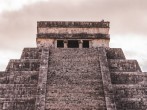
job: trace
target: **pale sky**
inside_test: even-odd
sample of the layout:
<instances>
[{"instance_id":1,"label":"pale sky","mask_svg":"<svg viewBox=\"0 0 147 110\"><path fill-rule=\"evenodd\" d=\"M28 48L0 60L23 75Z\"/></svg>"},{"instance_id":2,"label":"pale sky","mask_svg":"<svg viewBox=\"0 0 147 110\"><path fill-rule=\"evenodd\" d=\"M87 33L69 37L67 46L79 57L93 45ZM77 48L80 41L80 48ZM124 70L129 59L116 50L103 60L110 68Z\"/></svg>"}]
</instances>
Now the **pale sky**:
<instances>
[{"instance_id":1,"label":"pale sky","mask_svg":"<svg viewBox=\"0 0 147 110\"><path fill-rule=\"evenodd\" d=\"M147 0L0 0L0 56L1 60L0 61L0 71L4 71L10 59L19 59L21 54L24 47L36 47L36 43L37 21L44 21L42 20L51 21L55 20L58 21L99 21L103 19L110 22L110 35L111 39L110 43L110 47L117 48L122 48L124 52L127 59L136 59L139 63L143 71L147 71L147 13Z\"/></svg>"}]
</instances>

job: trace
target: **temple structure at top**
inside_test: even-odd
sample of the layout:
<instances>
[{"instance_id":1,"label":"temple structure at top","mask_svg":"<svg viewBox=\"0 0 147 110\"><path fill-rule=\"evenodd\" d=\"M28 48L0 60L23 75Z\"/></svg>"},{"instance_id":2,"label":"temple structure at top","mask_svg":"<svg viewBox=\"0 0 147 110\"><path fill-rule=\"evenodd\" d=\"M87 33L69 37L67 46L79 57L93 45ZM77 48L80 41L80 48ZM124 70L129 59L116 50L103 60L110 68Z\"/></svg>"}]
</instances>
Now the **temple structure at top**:
<instances>
[{"instance_id":1,"label":"temple structure at top","mask_svg":"<svg viewBox=\"0 0 147 110\"><path fill-rule=\"evenodd\" d=\"M54 22L48 21L39 21L37 24L37 45L38 47L43 46L59 48L87 48L104 47L109 47L109 42L110 38L109 33L109 22L102 21L100 22L66 22L52 21Z\"/></svg>"}]
</instances>

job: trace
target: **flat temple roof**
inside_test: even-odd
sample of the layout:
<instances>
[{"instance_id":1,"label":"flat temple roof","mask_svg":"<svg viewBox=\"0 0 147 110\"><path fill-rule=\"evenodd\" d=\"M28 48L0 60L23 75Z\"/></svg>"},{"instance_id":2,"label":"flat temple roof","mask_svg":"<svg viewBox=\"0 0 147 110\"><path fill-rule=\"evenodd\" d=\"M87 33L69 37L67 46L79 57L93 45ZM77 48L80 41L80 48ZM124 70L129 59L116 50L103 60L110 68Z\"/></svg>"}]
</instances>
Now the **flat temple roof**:
<instances>
[{"instance_id":1,"label":"flat temple roof","mask_svg":"<svg viewBox=\"0 0 147 110\"><path fill-rule=\"evenodd\" d=\"M109 28L109 26L110 22L106 21L96 22L86 22L72 21L38 21L37 24L37 28L42 28L51 27L49 28L54 27L58 27L61 28L59 27L66 28Z\"/></svg>"}]
</instances>

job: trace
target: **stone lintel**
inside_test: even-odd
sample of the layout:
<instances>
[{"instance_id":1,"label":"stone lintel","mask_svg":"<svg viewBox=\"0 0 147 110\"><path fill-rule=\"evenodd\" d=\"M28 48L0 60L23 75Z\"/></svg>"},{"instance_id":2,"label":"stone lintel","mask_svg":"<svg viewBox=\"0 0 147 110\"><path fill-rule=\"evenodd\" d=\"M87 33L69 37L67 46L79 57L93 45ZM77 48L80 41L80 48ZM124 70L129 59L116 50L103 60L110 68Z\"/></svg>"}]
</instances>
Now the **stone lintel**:
<instances>
[{"instance_id":1,"label":"stone lintel","mask_svg":"<svg viewBox=\"0 0 147 110\"><path fill-rule=\"evenodd\" d=\"M110 39L110 35L108 34L91 34L82 33L78 34L37 34L37 38L52 39L108 39L109 40Z\"/></svg>"}]
</instances>

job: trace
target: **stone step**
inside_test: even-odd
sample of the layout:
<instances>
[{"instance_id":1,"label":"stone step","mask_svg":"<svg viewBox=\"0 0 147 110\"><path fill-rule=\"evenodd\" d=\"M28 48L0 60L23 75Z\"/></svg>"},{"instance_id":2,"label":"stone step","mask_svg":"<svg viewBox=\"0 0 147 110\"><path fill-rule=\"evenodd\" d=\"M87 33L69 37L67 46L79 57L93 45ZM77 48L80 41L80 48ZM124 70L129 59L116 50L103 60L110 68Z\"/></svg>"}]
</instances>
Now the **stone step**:
<instances>
[{"instance_id":1,"label":"stone step","mask_svg":"<svg viewBox=\"0 0 147 110\"><path fill-rule=\"evenodd\" d=\"M74 69L79 68L84 68L82 69L86 68L84 69L98 68L100 69L100 66L97 64L96 66L95 62L92 64L85 64L87 63L84 64L80 63L82 64L78 63L73 63L75 62L68 63L66 62L62 64L61 65L57 64L50 65L49 69L54 67L55 68L63 68L67 69L65 68L70 69L73 67L73 69L76 68ZM98 61L97 63L99 63ZM80 65L81 65L81 66L80 67Z\"/></svg>"},{"instance_id":2,"label":"stone step","mask_svg":"<svg viewBox=\"0 0 147 110\"><path fill-rule=\"evenodd\" d=\"M78 55L74 56L66 56L68 57L64 56L55 56L51 55L50 58L51 59L53 59L51 60L55 62L56 61L61 61L59 60L63 61L72 62L70 61L77 62L85 62L83 61L87 62L90 62L94 60L98 60L97 61L99 60L99 55L93 55L90 57L91 56L87 56L81 55L83 56L76 56ZM71 60L71 58L72 58L72 59Z\"/></svg>"},{"instance_id":3,"label":"stone step","mask_svg":"<svg viewBox=\"0 0 147 110\"><path fill-rule=\"evenodd\" d=\"M10 60L8 65L6 69L7 73L9 71L39 71L40 64L39 60L31 59L22 59L18 60L14 59L15 60Z\"/></svg>"},{"instance_id":4,"label":"stone step","mask_svg":"<svg viewBox=\"0 0 147 110\"><path fill-rule=\"evenodd\" d=\"M123 98L116 100L117 109L120 110L146 110L147 108L147 106L145 102L146 100L146 98L140 98L142 97L138 98Z\"/></svg>"},{"instance_id":5,"label":"stone step","mask_svg":"<svg viewBox=\"0 0 147 110\"><path fill-rule=\"evenodd\" d=\"M66 99L57 100L53 99L46 99L49 101L45 102L49 104L49 108L54 108L54 107L58 108L62 108L66 107L71 108L75 107L75 110L77 110L79 108L87 108L85 109L92 108L98 108L105 107L105 103L103 103L104 101L104 99L99 99L99 103L97 103L97 100L90 100L86 99L83 101L77 99L73 99L70 98ZM89 109L92 110L94 109ZM105 108L104 110L106 110Z\"/></svg>"},{"instance_id":6,"label":"stone step","mask_svg":"<svg viewBox=\"0 0 147 110\"><path fill-rule=\"evenodd\" d=\"M110 59L112 60L108 60L110 72L141 72L141 70L139 66L137 61L135 60L124 60L114 59Z\"/></svg>"},{"instance_id":7,"label":"stone step","mask_svg":"<svg viewBox=\"0 0 147 110\"><path fill-rule=\"evenodd\" d=\"M138 75L136 76L142 76L147 75L147 72L111 72L112 75L122 75L120 74L125 75L130 75L128 76L136 75L134 76Z\"/></svg>"},{"instance_id":8,"label":"stone step","mask_svg":"<svg viewBox=\"0 0 147 110\"><path fill-rule=\"evenodd\" d=\"M134 98L147 97L147 93L146 88L147 90L147 84L128 84L130 85L126 84L116 84L118 85L113 85L115 97L116 99L125 98Z\"/></svg>"},{"instance_id":9,"label":"stone step","mask_svg":"<svg viewBox=\"0 0 147 110\"><path fill-rule=\"evenodd\" d=\"M62 80L56 80L54 79L46 82L51 85L62 85L66 84L73 85L82 86L86 86L91 85L92 86L93 85L98 86L96 85L102 85L102 80L101 82L99 81L88 81L84 80L78 81L80 80L73 80L75 79L71 80L66 80L60 79ZM100 87L101 87L102 86L100 86Z\"/></svg>"},{"instance_id":10,"label":"stone step","mask_svg":"<svg viewBox=\"0 0 147 110\"><path fill-rule=\"evenodd\" d=\"M114 90L115 96L116 99L125 98L134 98L147 97L147 91L144 90L144 88L140 89L124 89L118 90L120 89Z\"/></svg>"},{"instance_id":11,"label":"stone step","mask_svg":"<svg viewBox=\"0 0 147 110\"><path fill-rule=\"evenodd\" d=\"M9 73L5 71L0 71L0 77L3 77L7 75Z\"/></svg>"},{"instance_id":12,"label":"stone step","mask_svg":"<svg viewBox=\"0 0 147 110\"><path fill-rule=\"evenodd\" d=\"M26 85L22 84L0 84L0 98L15 98L24 97L35 96L36 94L37 89L37 85L27 84L28 85L24 84Z\"/></svg>"},{"instance_id":13,"label":"stone step","mask_svg":"<svg viewBox=\"0 0 147 110\"><path fill-rule=\"evenodd\" d=\"M69 79L73 78L71 79L85 80L101 80L102 77L100 73L88 73L90 74L86 73L70 73L72 74L68 73L69 74L63 73L53 74L49 73L48 75L48 79L52 78L61 79L61 78L64 79Z\"/></svg>"},{"instance_id":14,"label":"stone step","mask_svg":"<svg viewBox=\"0 0 147 110\"><path fill-rule=\"evenodd\" d=\"M59 104L53 104L51 105L50 103L46 103L46 109L44 110L106 110L106 109L105 105L101 104L97 104L96 106L85 105L81 106L80 104L76 105L75 104L71 105L67 105L66 103L66 106L61 106L63 105L62 102L59 106Z\"/></svg>"},{"instance_id":15,"label":"stone step","mask_svg":"<svg viewBox=\"0 0 147 110\"><path fill-rule=\"evenodd\" d=\"M106 54L108 59L126 59L124 54L121 48L109 48L107 49L106 50Z\"/></svg>"},{"instance_id":16,"label":"stone step","mask_svg":"<svg viewBox=\"0 0 147 110\"><path fill-rule=\"evenodd\" d=\"M52 99L53 98L58 100L59 101L63 99L69 98L73 100L75 99L76 100L77 99L82 101L85 100L89 100L90 102L91 98L94 98L92 100L96 101L99 100L104 100L104 97L100 95L102 95L100 92L96 91L94 92L77 92L73 93L75 92L68 93L64 92L60 94L62 95L60 95L57 93L51 93L46 96L46 99Z\"/></svg>"},{"instance_id":17,"label":"stone step","mask_svg":"<svg viewBox=\"0 0 147 110\"><path fill-rule=\"evenodd\" d=\"M36 71L15 71L11 72L6 75L2 77L0 77L0 84L37 84L38 82L38 72Z\"/></svg>"},{"instance_id":18,"label":"stone step","mask_svg":"<svg viewBox=\"0 0 147 110\"><path fill-rule=\"evenodd\" d=\"M47 91L51 91L52 92L47 93L47 97L48 96L56 94L65 94L76 93L74 94L79 93L83 93L84 95L84 93L88 94L93 93L101 95L100 96L104 94L103 89L99 86L101 85L97 86L93 86L89 85L85 86L81 85L80 89L78 86L74 85L63 85L53 86L49 85L47 88Z\"/></svg>"},{"instance_id":19,"label":"stone step","mask_svg":"<svg viewBox=\"0 0 147 110\"><path fill-rule=\"evenodd\" d=\"M50 54L53 55L57 55L61 56L59 55L63 56L62 55L66 56L77 55L96 55L98 53L97 49L92 48L94 49L90 48L81 48L83 49L77 48L66 48L60 49L62 48L58 48L54 49L50 49Z\"/></svg>"},{"instance_id":20,"label":"stone step","mask_svg":"<svg viewBox=\"0 0 147 110\"><path fill-rule=\"evenodd\" d=\"M144 84L113 84L113 87L117 89L124 89L127 88L125 89L130 88L146 88L147 87L147 83L142 83Z\"/></svg>"},{"instance_id":21,"label":"stone step","mask_svg":"<svg viewBox=\"0 0 147 110\"><path fill-rule=\"evenodd\" d=\"M8 98L10 99L4 98L0 98L0 102L4 102L2 103L0 103L0 106L1 110L34 110L35 108L35 98L33 97L29 97L27 98L18 98L12 99Z\"/></svg>"},{"instance_id":22,"label":"stone step","mask_svg":"<svg viewBox=\"0 0 147 110\"><path fill-rule=\"evenodd\" d=\"M35 48L24 48L21 56L21 59L40 59L41 55L41 49Z\"/></svg>"},{"instance_id":23,"label":"stone step","mask_svg":"<svg viewBox=\"0 0 147 110\"><path fill-rule=\"evenodd\" d=\"M95 74L99 74L100 73L100 69L98 68L89 68L91 69L86 68L82 67L84 68L77 67L79 68L74 68L74 66L72 70L72 68L66 69L68 68L59 68L61 67L57 68L53 67L54 68L49 68L49 70L48 74L68 74L66 75L71 74L75 74L79 75L82 74L86 74L86 72L90 74L93 74L91 73Z\"/></svg>"},{"instance_id":24,"label":"stone step","mask_svg":"<svg viewBox=\"0 0 147 110\"><path fill-rule=\"evenodd\" d=\"M37 99L34 97L29 96L31 97L27 97L17 98L0 98L0 102L26 102L29 101L27 102Z\"/></svg>"},{"instance_id":25,"label":"stone step","mask_svg":"<svg viewBox=\"0 0 147 110\"><path fill-rule=\"evenodd\" d=\"M112 81L111 79L112 84L142 84L147 82L147 73L143 72L111 72L111 77Z\"/></svg>"},{"instance_id":26,"label":"stone step","mask_svg":"<svg viewBox=\"0 0 147 110\"><path fill-rule=\"evenodd\" d=\"M10 92L5 92L9 95L0 95L0 99L3 99L3 101L6 100L7 102L7 98L10 99L12 99L23 101L23 97L24 99L31 98L36 98L36 94L30 94L26 93L24 94L20 94L21 91L18 92L20 93L16 95L15 93L11 94ZM14 96L14 94L15 94L15 95ZM21 99L22 97L22 100Z\"/></svg>"},{"instance_id":27,"label":"stone step","mask_svg":"<svg viewBox=\"0 0 147 110\"><path fill-rule=\"evenodd\" d=\"M63 95L62 97L58 96L58 97L51 96L46 98L46 103L49 105L46 107L52 108L56 107L59 108L63 108L64 110L64 107L70 108L70 109L74 107L77 110L79 109L80 110L80 108L84 108L88 109L90 106L91 110L93 107L93 109L95 108L97 110L98 108L105 107L105 101L104 97L100 96L97 94L93 93L89 94L85 94L81 93L74 94L70 93L72 94L61 94ZM91 98L93 97L94 99ZM99 103L98 101L99 99ZM102 108L101 110L103 110Z\"/></svg>"},{"instance_id":28,"label":"stone step","mask_svg":"<svg viewBox=\"0 0 147 110\"><path fill-rule=\"evenodd\" d=\"M67 59L63 58L58 57L60 58L55 58L51 57L49 58L53 60L49 60L49 63L52 63L57 65L58 64L63 65L63 64L72 62L78 64L80 62L82 64L86 64L84 65L88 64L86 65L94 63L95 61L95 63L100 61L99 60L98 56L93 56L93 58L85 57L86 58L81 57L83 58L76 58L72 57ZM71 60L71 58L72 58L72 59Z\"/></svg>"},{"instance_id":29,"label":"stone step","mask_svg":"<svg viewBox=\"0 0 147 110\"><path fill-rule=\"evenodd\" d=\"M9 72L1 71L0 74L0 84L7 83L8 83L8 78L7 77L9 76Z\"/></svg>"},{"instance_id":30,"label":"stone step","mask_svg":"<svg viewBox=\"0 0 147 110\"><path fill-rule=\"evenodd\" d=\"M7 88L12 87L10 88L15 87L13 88L17 87L15 88L20 87L36 87L36 84L0 84L0 87L5 87L3 88L7 87L9 87Z\"/></svg>"}]
</instances>

